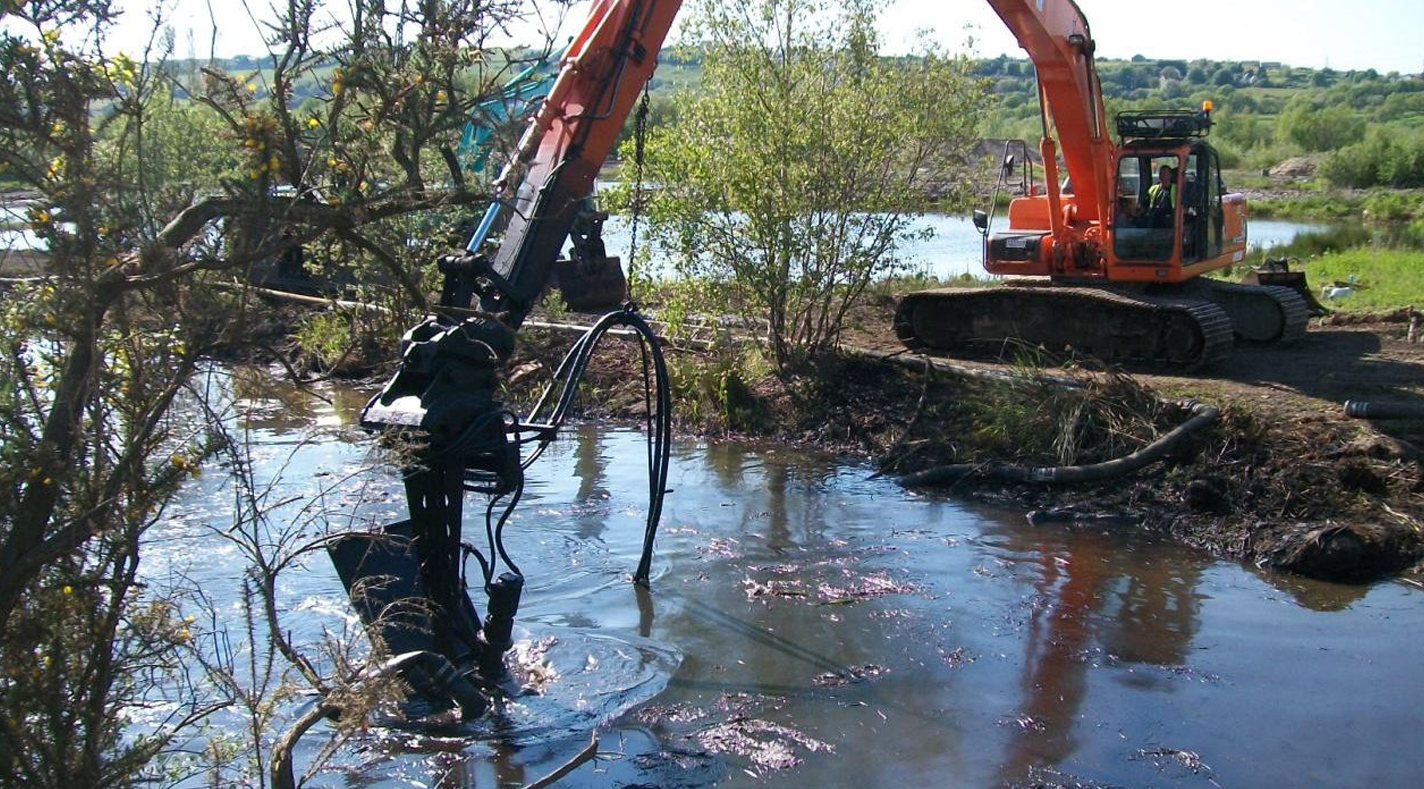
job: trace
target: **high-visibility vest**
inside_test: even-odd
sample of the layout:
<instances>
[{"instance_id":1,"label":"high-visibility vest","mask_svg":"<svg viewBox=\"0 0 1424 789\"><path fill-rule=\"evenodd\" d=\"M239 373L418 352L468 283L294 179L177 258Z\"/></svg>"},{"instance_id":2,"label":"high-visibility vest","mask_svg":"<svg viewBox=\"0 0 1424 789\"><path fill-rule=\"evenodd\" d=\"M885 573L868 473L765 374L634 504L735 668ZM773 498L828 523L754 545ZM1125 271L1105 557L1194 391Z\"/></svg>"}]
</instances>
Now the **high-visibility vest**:
<instances>
[{"instance_id":1,"label":"high-visibility vest","mask_svg":"<svg viewBox=\"0 0 1424 789\"><path fill-rule=\"evenodd\" d=\"M1164 192L1161 182L1150 185L1148 190L1149 204L1149 208L1159 208L1159 198ZM1165 202L1160 203L1161 207L1169 207L1173 206L1173 185L1168 185L1165 190Z\"/></svg>"}]
</instances>

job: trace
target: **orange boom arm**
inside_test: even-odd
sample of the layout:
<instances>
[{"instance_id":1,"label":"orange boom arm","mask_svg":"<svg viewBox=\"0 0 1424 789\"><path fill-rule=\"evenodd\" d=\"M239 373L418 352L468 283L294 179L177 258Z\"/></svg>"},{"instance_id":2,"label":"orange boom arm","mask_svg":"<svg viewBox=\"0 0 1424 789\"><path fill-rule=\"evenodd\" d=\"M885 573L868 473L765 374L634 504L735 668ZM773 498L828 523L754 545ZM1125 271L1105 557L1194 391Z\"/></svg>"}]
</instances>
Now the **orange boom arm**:
<instances>
[{"instance_id":1,"label":"orange boom arm","mask_svg":"<svg viewBox=\"0 0 1424 789\"><path fill-rule=\"evenodd\" d=\"M517 180L513 202L514 212L501 245L491 261L494 271L505 280L505 286L482 297L481 307L490 312L506 313L508 324L516 328L548 282L551 268L570 232L580 203L592 193L595 177L613 148L638 95L638 88L646 83L655 69L656 57L680 7L680 0L597 0L584 27L570 46L549 96L532 119L521 140L515 160L500 177L499 188Z\"/></svg>"}]
</instances>

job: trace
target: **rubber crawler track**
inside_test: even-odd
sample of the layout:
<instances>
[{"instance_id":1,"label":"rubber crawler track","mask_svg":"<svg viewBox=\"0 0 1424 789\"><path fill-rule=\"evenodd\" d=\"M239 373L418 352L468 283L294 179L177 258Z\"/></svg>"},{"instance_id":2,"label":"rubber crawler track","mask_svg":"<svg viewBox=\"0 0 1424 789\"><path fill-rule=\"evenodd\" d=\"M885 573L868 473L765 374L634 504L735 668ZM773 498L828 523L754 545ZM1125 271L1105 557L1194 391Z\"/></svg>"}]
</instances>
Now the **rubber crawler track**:
<instances>
[{"instance_id":1,"label":"rubber crawler track","mask_svg":"<svg viewBox=\"0 0 1424 789\"><path fill-rule=\"evenodd\" d=\"M1019 342L1057 352L1070 350L1117 364L1190 371L1218 361L1229 353L1233 343L1232 325L1225 310L1207 298L1193 294L1153 295L1094 287L1012 285L988 288L940 289L915 292L903 297L893 322L898 338L910 349L970 355L999 352L1007 342Z\"/></svg>"},{"instance_id":2,"label":"rubber crawler track","mask_svg":"<svg viewBox=\"0 0 1424 789\"><path fill-rule=\"evenodd\" d=\"M1278 325L1270 337L1255 341L1266 343L1289 343L1299 340L1306 334L1308 322L1311 316L1310 306L1300 294L1289 287L1225 282L1211 280L1205 282L1209 289L1206 295L1219 299L1223 296L1236 301L1236 309L1250 309L1257 320L1278 321ZM1223 304L1232 318L1231 307ZM1237 340L1246 339L1238 334Z\"/></svg>"}]
</instances>

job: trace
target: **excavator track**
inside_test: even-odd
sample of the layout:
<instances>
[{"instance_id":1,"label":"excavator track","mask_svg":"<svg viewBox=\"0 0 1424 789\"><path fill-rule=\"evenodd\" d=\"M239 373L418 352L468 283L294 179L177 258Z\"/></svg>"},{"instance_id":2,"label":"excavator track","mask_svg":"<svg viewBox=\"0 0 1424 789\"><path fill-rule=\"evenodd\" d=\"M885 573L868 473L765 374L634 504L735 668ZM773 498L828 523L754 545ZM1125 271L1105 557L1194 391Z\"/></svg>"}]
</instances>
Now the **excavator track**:
<instances>
[{"instance_id":1,"label":"excavator track","mask_svg":"<svg viewBox=\"0 0 1424 789\"><path fill-rule=\"evenodd\" d=\"M1238 340L1257 344L1288 343L1298 340L1305 335L1312 308L1297 291L1289 287L1232 283L1215 280L1200 280L1204 296L1216 303L1226 311Z\"/></svg>"},{"instance_id":2,"label":"excavator track","mask_svg":"<svg viewBox=\"0 0 1424 789\"><path fill-rule=\"evenodd\" d=\"M1021 344L1058 352L1069 351L1119 364L1189 371L1216 362L1228 354L1233 344L1233 329L1226 310L1209 299L1189 294L1155 295L1097 287L1010 285L990 288L954 288L929 290L906 294L897 309L894 324L898 338L909 348L969 355L1000 355L1009 344Z\"/></svg>"}]
</instances>

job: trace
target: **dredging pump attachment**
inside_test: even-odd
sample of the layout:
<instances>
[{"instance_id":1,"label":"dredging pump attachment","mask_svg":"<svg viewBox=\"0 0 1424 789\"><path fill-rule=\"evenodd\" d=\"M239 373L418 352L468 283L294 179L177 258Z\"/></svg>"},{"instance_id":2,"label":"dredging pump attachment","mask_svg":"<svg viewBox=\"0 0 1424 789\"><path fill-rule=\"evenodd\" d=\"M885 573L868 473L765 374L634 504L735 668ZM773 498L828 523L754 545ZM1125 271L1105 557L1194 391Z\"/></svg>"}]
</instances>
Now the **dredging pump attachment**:
<instances>
[{"instance_id":1,"label":"dredging pump attachment","mask_svg":"<svg viewBox=\"0 0 1424 789\"><path fill-rule=\"evenodd\" d=\"M555 437L600 339L615 327L643 343L649 453L650 500L642 556L633 580L646 586L666 482L671 426L670 382L656 336L631 303L599 320L569 351L549 387L525 421L496 400L500 372L514 349L514 330L494 316L454 317L470 310L445 310L410 329L402 339L401 365L395 375L362 411L362 427L381 433L403 456L403 478L410 516L373 532L344 534L328 543L328 552L369 634L388 653L413 657L399 661L398 672L434 712L457 707L465 719L482 715L494 694L518 695L502 659L514 644L514 624L526 579L503 545L504 526L521 498L527 469ZM485 261L469 253L441 259L446 282L441 301L444 307L464 305L479 288L499 286ZM462 540L465 493L485 495L485 550ZM470 597L466 569L469 557L477 561L486 602L483 622ZM525 456L523 445L535 445Z\"/></svg>"},{"instance_id":2,"label":"dredging pump attachment","mask_svg":"<svg viewBox=\"0 0 1424 789\"><path fill-rule=\"evenodd\" d=\"M428 653L430 658L401 667L401 675L436 712L456 705L464 718L478 717L488 706L491 693L513 693L503 665L523 587L523 576L504 550L501 531L524 486L517 441L525 433L552 438L552 429L522 424L494 398L499 370L513 348L513 332L496 321L477 317L460 320L435 315L413 328L402 339L402 364L393 379L362 411L362 427L382 432L406 454L403 474L410 517L372 532L342 535L327 550L367 630L391 653ZM462 539L464 493L482 493L489 497L489 557ZM469 596L464 558L477 557L488 602L483 624ZM491 518L501 500L508 501L496 526ZM509 570L495 577L495 562L502 559Z\"/></svg>"}]
</instances>

